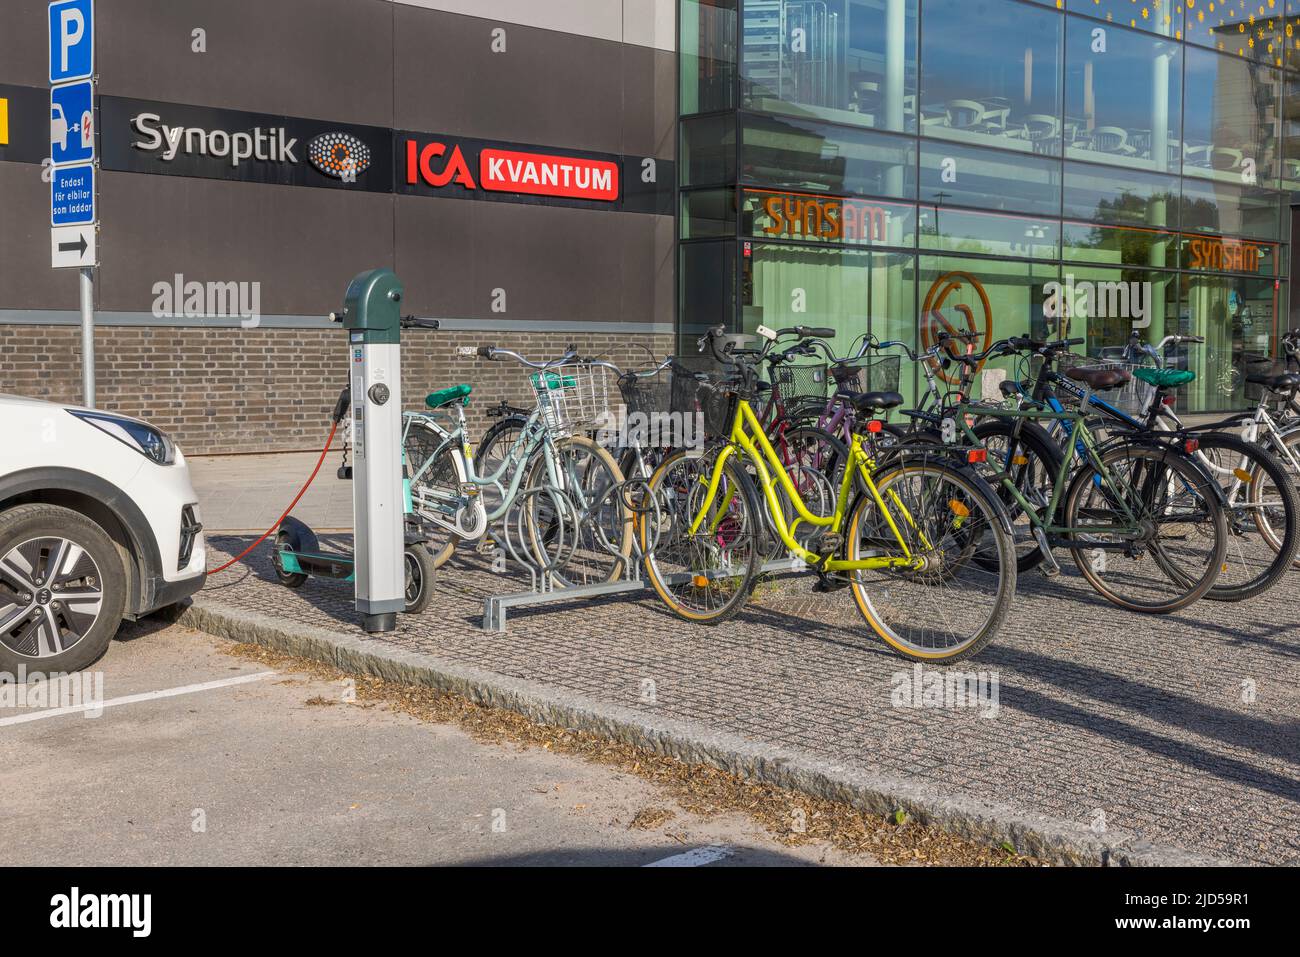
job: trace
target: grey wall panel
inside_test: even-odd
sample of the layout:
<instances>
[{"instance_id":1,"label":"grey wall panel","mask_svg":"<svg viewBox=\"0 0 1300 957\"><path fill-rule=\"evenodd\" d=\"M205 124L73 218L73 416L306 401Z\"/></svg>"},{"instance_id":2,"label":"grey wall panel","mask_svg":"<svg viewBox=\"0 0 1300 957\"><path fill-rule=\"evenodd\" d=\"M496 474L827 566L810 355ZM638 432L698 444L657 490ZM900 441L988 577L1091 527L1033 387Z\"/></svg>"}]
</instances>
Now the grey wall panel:
<instances>
[{"instance_id":1,"label":"grey wall panel","mask_svg":"<svg viewBox=\"0 0 1300 957\"><path fill-rule=\"evenodd\" d=\"M619 0L396 0L401 5L484 18L507 24L522 25L619 42L623 31L623 14Z\"/></svg>"},{"instance_id":2,"label":"grey wall panel","mask_svg":"<svg viewBox=\"0 0 1300 957\"><path fill-rule=\"evenodd\" d=\"M674 54L632 45L624 45L622 78L624 103L622 113L624 154L674 159L677 118L676 95L676 58Z\"/></svg>"},{"instance_id":3,"label":"grey wall panel","mask_svg":"<svg viewBox=\"0 0 1300 957\"><path fill-rule=\"evenodd\" d=\"M519 319L571 319L576 326L585 321L645 321L650 317L622 311L622 246L620 239L622 220L630 216L645 220L651 217L552 207L529 207L480 203L473 233L475 299L483 304L472 315L484 318L494 315L490 310L492 289L506 289L508 312L496 316Z\"/></svg>"},{"instance_id":4,"label":"grey wall panel","mask_svg":"<svg viewBox=\"0 0 1300 957\"><path fill-rule=\"evenodd\" d=\"M4 0L0 5L0 82L44 87L49 85L47 36L48 38L48 0Z\"/></svg>"},{"instance_id":5,"label":"grey wall panel","mask_svg":"<svg viewBox=\"0 0 1300 957\"><path fill-rule=\"evenodd\" d=\"M651 278L655 261L671 255L671 221L663 217L552 207L464 202L399 195L397 202L397 271L408 287L407 303L415 314L446 318L569 323L576 331L584 322L671 323L671 313L655 315L655 295ZM492 311L495 289L505 290L506 312ZM629 282L637 291L625 296ZM657 248L666 242L669 253Z\"/></svg>"},{"instance_id":6,"label":"grey wall panel","mask_svg":"<svg viewBox=\"0 0 1300 957\"><path fill-rule=\"evenodd\" d=\"M626 215L623 219L623 273L622 277L623 315L671 327L674 322L674 304L676 292L674 269L675 247L674 243L675 223L671 217L655 216L630 217Z\"/></svg>"},{"instance_id":7,"label":"grey wall panel","mask_svg":"<svg viewBox=\"0 0 1300 957\"><path fill-rule=\"evenodd\" d=\"M484 296L476 297L473 272L475 251L469 239L476 227L476 215L479 203L431 199L423 196L397 195L396 200L396 272L406 286L406 306L411 314L432 317L472 317L484 311Z\"/></svg>"},{"instance_id":8,"label":"grey wall panel","mask_svg":"<svg viewBox=\"0 0 1300 957\"><path fill-rule=\"evenodd\" d=\"M574 34L658 48L669 51L675 50L675 0L394 0L401 4L434 10L468 15Z\"/></svg>"},{"instance_id":9,"label":"grey wall panel","mask_svg":"<svg viewBox=\"0 0 1300 957\"><path fill-rule=\"evenodd\" d=\"M100 203L102 211L100 307L115 311L150 311L153 301L152 285L181 273L188 282L261 282L261 311L270 314L320 315L339 308L346 283L363 269L392 265L393 197L386 195L103 172Z\"/></svg>"},{"instance_id":10,"label":"grey wall panel","mask_svg":"<svg viewBox=\"0 0 1300 957\"><path fill-rule=\"evenodd\" d=\"M114 0L99 4L98 49L101 92L114 95L387 126L392 125L392 72L388 61L392 43L392 5L382 0ZM206 31L207 53L192 53L191 32L198 27Z\"/></svg>"},{"instance_id":11,"label":"grey wall panel","mask_svg":"<svg viewBox=\"0 0 1300 957\"><path fill-rule=\"evenodd\" d=\"M621 41L625 43L650 47L671 53L676 51L676 8L678 0L622 0L623 18Z\"/></svg>"},{"instance_id":12,"label":"grey wall panel","mask_svg":"<svg viewBox=\"0 0 1300 957\"><path fill-rule=\"evenodd\" d=\"M623 151L622 44L522 26L507 25L507 53L493 53L490 47L493 21L431 12L399 4L396 8L396 125L402 128L616 153Z\"/></svg>"},{"instance_id":13,"label":"grey wall panel","mask_svg":"<svg viewBox=\"0 0 1300 957\"><path fill-rule=\"evenodd\" d=\"M11 309L76 309L79 302L78 270L52 270L50 261L49 184L43 181L41 167L32 164L0 162L0 306Z\"/></svg>"}]
</instances>

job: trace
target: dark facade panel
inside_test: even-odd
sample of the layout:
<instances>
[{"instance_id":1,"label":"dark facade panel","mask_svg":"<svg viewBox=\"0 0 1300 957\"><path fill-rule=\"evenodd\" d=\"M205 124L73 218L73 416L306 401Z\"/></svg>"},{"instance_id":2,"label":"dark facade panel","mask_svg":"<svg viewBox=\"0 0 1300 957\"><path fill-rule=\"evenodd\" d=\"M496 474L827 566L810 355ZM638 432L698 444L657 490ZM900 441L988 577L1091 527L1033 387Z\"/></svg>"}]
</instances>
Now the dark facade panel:
<instances>
[{"instance_id":1,"label":"dark facade panel","mask_svg":"<svg viewBox=\"0 0 1300 957\"><path fill-rule=\"evenodd\" d=\"M49 86L47 39L48 33L48 0L4 0L0 14L0 82L33 86Z\"/></svg>"},{"instance_id":2,"label":"dark facade panel","mask_svg":"<svg viewBox=\"0 0 1300 957\"><path fill-rule=\"evenodd\" d=\"M388 195L105 172L101 184L102 227L99 308L114 311L149 311L154 303L153 284L174 279L175 273L199 282L260 282L262 314L323 315L338 308L346 280L365 269L393 265L393 198ZM48 269L48 248L43 252Z\"/></svg>"},{"instance_id":3,"label":"dark facade panel","mask_svg":"<svg viewBox=\"0 0 1300 957\"><path fill-rule=\"evenodd\" d=\"M115 0L97 5L100 93L143 99L165 99L176 102L383 126L392 125L392 70L388 60L392 45L393 4L382 0ZM192 52L192 30L206 30L206 53ZM0 37L0 79L10 79L4 50L5 40ZM24 38L43 62L43 44ZM43 21L36 17L37 36L45 37Z\"/></svg>"},{"instance_id":4,"label":"dark facade panel","mask_svg":"<svg viewBox=\"0 0 1300 957\"><path fill-rule=\"evenodd\" d=\"M473 278L474 248L468 240L476 226L476 216L479 204L471 202L446 202L413 195L397 195L395 199L396 272L406 286L405 303L410 314L433 317L468 317L474 315L475 302L482 310L482 296L476 297Z\"/></svg>"},{"instance_id":5,"label":"dark facade panel","mask_svg":"<svg viewBox=\"0 0 1300 957\"><path fill-rule=\"evenodd\" d=\"M677 114L676 91L676 54L650 48L627 44L622 47L623 61L622 77L624 101L623 112L623 152L630 155L674 159Z\"/></svg>"},{"instance_id":6,"label":"dark facade panel","mask_svg":"<svg viewBox=\"0 0 1300 957\"><path fill-rule=\"evenodd\" d=\"M613 153L623 152L623 92L621 88L623 44L395 4L396 126L406 129L455 132L460 135ZM507 53L493 53L491 31L498 26L506 31Z\"/></svg>"},{"instance_id":7,"label":"dark facade panel","mask_svg":"<svg viewBox=\"0 0 1300 957\"><path fill-rule=\"evenodd\" d=\"M28 310L33 309L76 310L79 302L78 270L54 270L50 268L50 251L49 184L43 180L41 166L24 163L0 162L0 309Z\"/></svg>"}]
</instances>

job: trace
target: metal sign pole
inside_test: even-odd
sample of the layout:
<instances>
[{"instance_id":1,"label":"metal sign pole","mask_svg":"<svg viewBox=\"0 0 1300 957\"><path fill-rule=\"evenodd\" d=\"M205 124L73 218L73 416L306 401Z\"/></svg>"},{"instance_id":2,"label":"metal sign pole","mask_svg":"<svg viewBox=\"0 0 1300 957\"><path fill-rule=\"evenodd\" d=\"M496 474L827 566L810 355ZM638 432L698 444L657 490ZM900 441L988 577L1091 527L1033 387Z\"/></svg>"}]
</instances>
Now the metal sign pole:
<instances>
[{"instance_id":1,"label":"metal sign pole","mask_svg":"<svg viewBox=\"0 0 1300 957\"><path fill-rule=\"evenodd\" d=\"M95 408L94 318L94 267L80 269L80 297L82 344L82 376L83 402L86 408Z\"/></svg>"}]
</instances>

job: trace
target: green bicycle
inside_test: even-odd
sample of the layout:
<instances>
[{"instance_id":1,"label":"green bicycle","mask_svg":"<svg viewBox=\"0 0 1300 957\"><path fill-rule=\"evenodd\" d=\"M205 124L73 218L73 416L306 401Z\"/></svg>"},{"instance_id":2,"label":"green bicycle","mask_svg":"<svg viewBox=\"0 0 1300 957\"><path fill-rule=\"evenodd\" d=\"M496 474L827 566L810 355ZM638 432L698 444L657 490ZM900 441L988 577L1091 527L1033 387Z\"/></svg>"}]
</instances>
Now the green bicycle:
<instances>
[{"instance_id":1,"label":"green bicycle","mask_svg":"<svg viewBox=\"0 0 1300 957\"><path fill-rule=\"evenodd\" d=\"M1057 545L1068 549L1082 574L1097 592L1117 606L1137 612L1168 614L1207 595L1223 568L1229 533L1218 487L1196 460L1197 437L1181 432L1115 431L1104 441L1095 436L1084 410L1092 408L1092 395L1125 385L1131 374L1120 369L1072 367L1063 374L1078 385L1079 407L1068 407L1055 398L1047 373L1039 373L1032 396L1004 406L963 400L941 411L930 439L955 447L980 444L988 451L988 479L996 485L1020 535L1020 544L1032 546L1017 559L1021 571L1041 563L1051 576L1060 571L1051 550ZM983 354L957 357L972 368L988 358L1028 353L1041 359L1045 371L1082 338L1043 342L1023 337L995 341ZM1059 426L1065 435L1058 445L1038 422Z\"/></svg>"},{"instance_id":2,"label":"green bicycle","mask_svg":"<svg viewBox=\"0 0 1300 957\"><path fill-rule=\"evenodd\" d=\"M908 658L949 663L976 653L994 637L1008 610L1017 584L1010 522L992 490L967 464L941 449L891 447L879 461L869 441L880 429L868 416L902 404L897 392L848 393L844 396L861 414L845 466L819 486L797 488L749 402L758 386L756 367L777 340L774 333L760 349L737 348L719 326L702 339L717 360L735 368L734 381L700 381L699 402L729 401L731 428L726 442L703 453L682 449L668 456L651 475L648 488L657 508L637 522L648 581L672 612L688 621L715 625L734 616L748 599L759 572L765 521L797 564L816 575L818 592L850 587L859 612L879 637ZM768 507L760 508L759 489Z\"/></svg>"}]
</instances>

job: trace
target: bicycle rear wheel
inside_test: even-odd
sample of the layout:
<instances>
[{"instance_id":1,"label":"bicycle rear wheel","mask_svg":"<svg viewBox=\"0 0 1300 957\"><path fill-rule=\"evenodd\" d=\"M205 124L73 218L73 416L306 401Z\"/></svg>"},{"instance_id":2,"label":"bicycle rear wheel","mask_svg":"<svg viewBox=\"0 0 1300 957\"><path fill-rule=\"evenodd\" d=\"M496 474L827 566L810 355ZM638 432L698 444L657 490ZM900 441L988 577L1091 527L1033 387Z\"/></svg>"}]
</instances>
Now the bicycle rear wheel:
<instances>
[{"instance_id":1,"label":"bicycle rear wheel","mask_svg":"<svg viewBox=\"0 0 1300 957\"><path fill-rule=\"evenodd\" d=\"M888 512L888 518L872 495L860 496L850 517L844 555L850 560L904 555L899 536L912 554L922 560L921 567L854 571L851 587L859 611L876 634L905 658L948 664L976 654L995 636L1011 606L1017 582L1016 558L1012 538L1006 527L1006 515L991 488L975 475L930 458L888 465L873 476Z\"/></svg>"},{"instance_id":2,"label":"bicycle rear wheel","mask_svg":"<svg viewBox=\"0 0 1300 957\"><path fill-rule=\"evenodd\" d=\"M463 469L456 460L461 451L450 444L443 444L443 437L430 428L414 421L407 430L404 440L404 477L411 482L412 507L427 539L427 549L436 570L449 560L460 540L460 536L434 520L434 515L443 522L457 524L461 511L455 503L461 498L461 486L464 481Z\"/></svg>"},{"instance_id":3,"label":"bicycle rear wheel","mask_svg":"<svg viewBox=\"0 0 1300 957\"><path fill-rule=\"evenodd\" d=\"M724 464L717 490L695 534L689 528L705 504L708 486L719 450L703 455L695 457L682 450L671 454L660 464L650 479L648 492L658 507L639 515L638 524L647 578L655 592L676 616L695 623L718 624L736 615L747 601L759 570L764 521L751 479L733 454Z\"/></svg>"},{"instance_id":4,"label":"bicycle rear wheel","mask_svg":"<svg viewBox=\"0 0 1300 957\"><path fill-rule=\"evenodd\" d=\"M982 474L992 485L1011 518L1019 572L1023 573L1037 567L1045 558L1033 532L1033 523L1019 502L1000 481L994 481L991 476L1005 473L1018 491L1041 514L1045 513L1050 502L1063 454L1045 430L1035 422L1021 422L1018 431L1014 421L992 417L976 425L973 430L989 453Z\"/></svg>"},{"instance_id":5,"label":"bicycle rear wheel","mask_svg":"<svg viewBox=\"0 0 1300 957\"><path fill-rule=\"evenodd\" d=\"M587 436L572 436L555 443L555 461L561 488L552 488L544 447L535 452L522 488L525 495L535 489L547 490L530 498L526 521L530 549L541 567L554 569L550 574L558 587L603 583L620 578L631 554L633 530L631 512L619 490L624 478L610 452ZM554 505L553 494L563 495L572 514L566 519Z\"/></svg>"},{"instance_id":6,"label":"bicycle rear wheel","mask_svg":"<svg viewBox=\"0 0 1300 957\"><path fill-rule=\"evenodd\" d=\"M1205 597L1216 600L1238 601L1254 597L1268 590L1287 573L1300 547L1300 502L1297 498L1294 479L1276 458L1263 447L1230 433L1210 432L1199 434L1199 458L1223 488L1227 499L1227 551L1219 577Z\"/></svg>"},{"instance_id":7,"label":"bicycle rear wheel","mask_svg":"<svg viewBox=\"0 0 1300 957\"><path fill-rule=\"evenodd\" d=\"M1098 593L1119 607L1143 613L1168 613L1182 608L1204 596L1214 584L1224 565L1228 530L1217 490L1204 472L1175 449L1151 445L1119 445L1102 452L1102 461L1114 482L1103 483L1094 469L1086 467L1077 471L1066 494L1064 523L1069 529L1071 555L1083 574Z\"/></svg>"}]
</instances>

